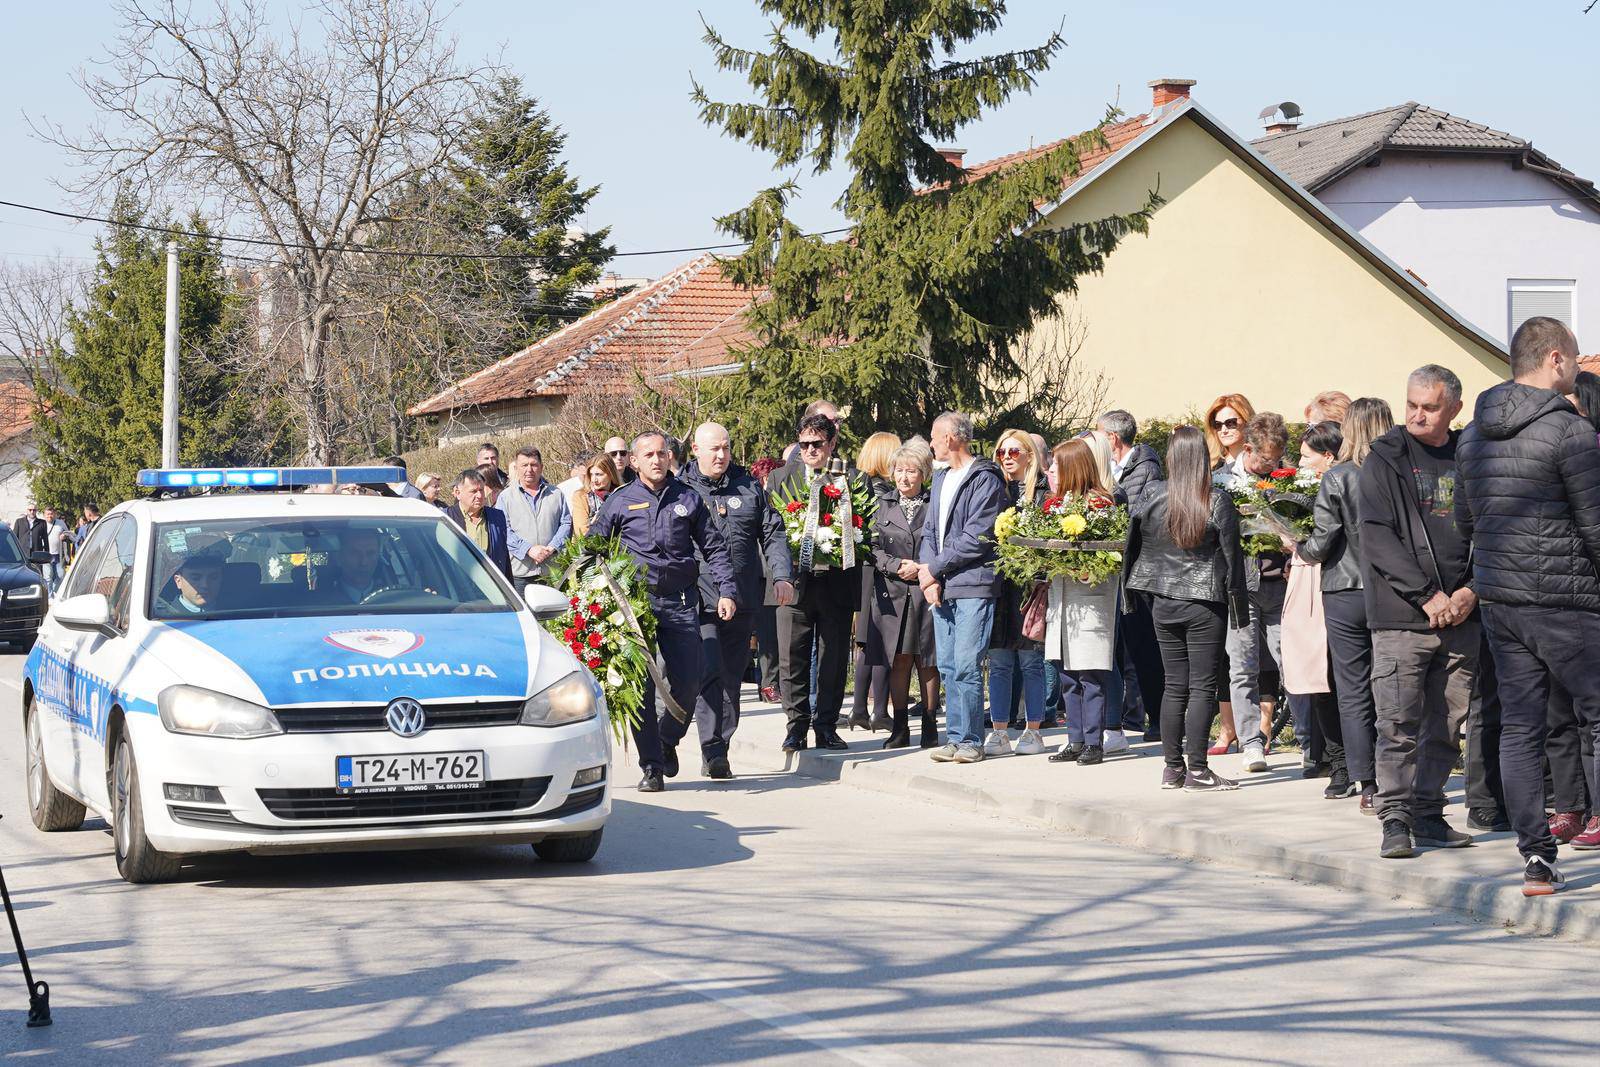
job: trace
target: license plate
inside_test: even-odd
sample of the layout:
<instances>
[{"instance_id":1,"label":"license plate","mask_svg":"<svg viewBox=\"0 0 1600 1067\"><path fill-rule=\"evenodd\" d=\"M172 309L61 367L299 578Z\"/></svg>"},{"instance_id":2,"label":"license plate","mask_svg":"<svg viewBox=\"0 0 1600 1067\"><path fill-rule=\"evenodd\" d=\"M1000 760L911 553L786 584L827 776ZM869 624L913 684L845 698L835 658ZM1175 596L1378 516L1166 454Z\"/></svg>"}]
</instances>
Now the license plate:
<instances>
[{"instance_id":1,"label":"license plate","mask_svg":"<svg viewBox=\"0 0 1600 1067\"><path fill-rule=\"evenodd\" d=\"M341 756L336 758L337 789L341 792L351 793L455 789L480 787L486 780L484 753L480 751L390 755Z\"/></svg>"}]
</instances>

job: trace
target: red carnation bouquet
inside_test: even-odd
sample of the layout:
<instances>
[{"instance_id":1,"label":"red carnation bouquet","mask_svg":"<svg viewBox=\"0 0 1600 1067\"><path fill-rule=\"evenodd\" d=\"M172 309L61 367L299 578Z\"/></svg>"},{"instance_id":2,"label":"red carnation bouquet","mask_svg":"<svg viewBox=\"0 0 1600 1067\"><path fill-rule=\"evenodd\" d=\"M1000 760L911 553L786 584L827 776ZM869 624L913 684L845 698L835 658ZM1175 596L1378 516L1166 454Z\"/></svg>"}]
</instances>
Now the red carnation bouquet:
<instances>
[{"instance_id":1,"label":"red carnation bouquet","mask_svg":"<svg viewBox=\"0 0 1600 1067\"><path fill-rule=\"evenodd\" d=\"M1265 552L1282 552L1284 539L1297 542L1305 540L1311 532L1315 497L1320 487L1320 480L1310 472L1303 473L1293 467L1281 467L1249 483L1247 487L1230 490L1241 516L1242 545L1247 555L1255 556Z\"/></svg>"}]
</instances>

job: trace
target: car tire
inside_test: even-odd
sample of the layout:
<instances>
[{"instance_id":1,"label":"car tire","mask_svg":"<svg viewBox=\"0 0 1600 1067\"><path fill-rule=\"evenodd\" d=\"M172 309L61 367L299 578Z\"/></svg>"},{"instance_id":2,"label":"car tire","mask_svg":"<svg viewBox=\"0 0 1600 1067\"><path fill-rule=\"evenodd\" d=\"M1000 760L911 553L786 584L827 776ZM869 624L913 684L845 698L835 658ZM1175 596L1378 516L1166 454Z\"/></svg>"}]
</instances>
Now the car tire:
<instances>
[{"instance_id":1,"label":"car tire","mask_svg":"<svg viewBox=\"0 0 1600 1067\"><path fill-rule=\"evenodd\" d=\"M24 708L27 791L32 822L40 831L51 832L73 831L81 828L86 815L85 806L55 787L49 777L42 741L42 727L38 720L38 712L30 696Z\"/></svg>"},{"instance_id":2,"label":"car tire","mask_svg":"<svg viewBox=\"0 0 1600 1067\"><path fill-rule=\"evenodd\" d=\"M586 834L551 836L532 844L532 848L541 861L558 863L582 863L592 860L600 847L604 828Z\"/></svg>"},{"instance_id":3,"label":"car tire","mask_svg":"<svg viewBox=\"0 0 1600 1067\"><path fill-rule=\"evenodd\" d=\"M182 857L156 850L146 835L140 795L138 771L129 737L124 732L118 739L114 753L111 787L112 827L117 868L122 877L130 883L152 883L170 880L179 872Z\"/></svg>"}]
</instances>

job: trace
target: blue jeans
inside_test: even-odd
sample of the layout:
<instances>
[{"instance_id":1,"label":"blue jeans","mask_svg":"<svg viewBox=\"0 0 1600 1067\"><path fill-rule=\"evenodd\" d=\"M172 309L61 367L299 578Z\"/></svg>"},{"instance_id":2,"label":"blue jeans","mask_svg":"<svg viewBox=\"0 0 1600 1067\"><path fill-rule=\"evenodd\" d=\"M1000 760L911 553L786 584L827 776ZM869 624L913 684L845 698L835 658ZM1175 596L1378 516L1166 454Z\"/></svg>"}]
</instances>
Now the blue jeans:
<instances>
[{"instance_id":1,"label":"blue jeans","mask_svg":"<svg viewBox=\"0 0 1600 1067\"><path fill-rule=\"evenodd\" d=\"M1032 725L1041 722L1044 716L1046 681L1046 670L1042 649L1005 649L991 648L988 653L989 689L989 717L995 729L1004 729L1009 720L1013 689L1016 683L1016 676L1020 672L1025 720Z\"/></svg>"},{"instance_id":2,"label":"blue jeans","mask_svg":"<svg viewBox=\"0 0 1600 1067\"><path fill-rule=\"evenodd\" d=\"M1063 671L1063 693L1065 700L1069 743L1099 747L1103 744L1103 733L1106 719L1108 691L1115 672L1107 670L1083 670L1079 671Z\"/></svg>"},{"instance_id":3,"label":"blue jeans","mask_svg":"<svg viewBox=\"0 0 1600 1067\"><path fill-rule=\"evenodd\" d=\"M933 623L938 667L944 687L947 743L955 745L966 743L982 744L984 728L984 698L982 672L992 629L994 600L986 598L961 598L943 602L933 610Z\"/></svg>"}]
</instances>

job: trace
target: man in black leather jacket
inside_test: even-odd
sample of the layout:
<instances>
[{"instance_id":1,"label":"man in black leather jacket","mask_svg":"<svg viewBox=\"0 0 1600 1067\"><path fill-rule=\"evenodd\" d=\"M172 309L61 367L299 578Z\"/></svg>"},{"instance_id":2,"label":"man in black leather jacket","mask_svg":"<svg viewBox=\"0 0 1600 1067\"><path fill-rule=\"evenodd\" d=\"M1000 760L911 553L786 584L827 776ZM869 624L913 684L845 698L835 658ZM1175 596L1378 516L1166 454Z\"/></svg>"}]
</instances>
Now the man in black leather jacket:
<instances>
[{"instance_id":1,"label":"man in black leather jacket","mask_svg":"<svg viewBox=\"0 0 1600 1067\"><path fill-rule=\"evenodd\" d=\"M1457 498L1457 521L1473 537L1475 581L1498 677L1503 716L1500 758L1507 805L1524 861L1524 895L1552 894L1562 880L1554 865L1557 846L1544 812L1544 745L1552 677L1570 693L1578 718L1593 735L1600 735L1600 674L1592 668L1594 649L1600 646L1600 455L1593 428L1563 395L1573 391L1579 347L1570 330L1557 320L1536 316L1519 327L1511 346L1512 381L1491 388L1478 397L1474 423L1464 432L1458 453L1463 488ZM1594 816L1572 843L1577 848L1600 848L1600 816Z\"/></svg>"}]
</instances>

